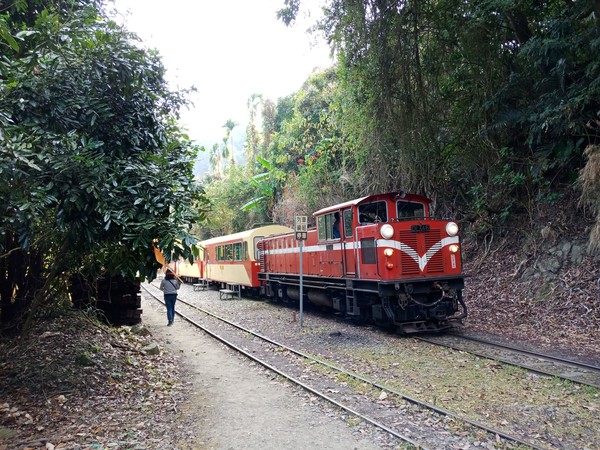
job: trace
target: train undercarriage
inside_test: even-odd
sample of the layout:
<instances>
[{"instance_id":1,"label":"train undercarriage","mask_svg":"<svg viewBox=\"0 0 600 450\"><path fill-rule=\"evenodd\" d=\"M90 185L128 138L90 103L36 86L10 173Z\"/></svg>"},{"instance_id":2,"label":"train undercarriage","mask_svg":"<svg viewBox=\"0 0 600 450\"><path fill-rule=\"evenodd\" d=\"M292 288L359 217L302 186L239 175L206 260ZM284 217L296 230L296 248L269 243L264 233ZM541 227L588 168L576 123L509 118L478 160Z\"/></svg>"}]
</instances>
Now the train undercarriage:
<instances>
[{"instance_id":1,"label":"train undercarriage","mask_svg":"<svg viewBox=\"0 0 600 450\"><path fill-rule=\"evenodd\" d=\"M467 314L467 309L462 297L464 282L463 277L441 277L435 280L414 279L390 282L349 278L343 279L335 279L308 276L302 278L302 296L304 301L314 305L333 310L357 321L371 323L388 328L395 328L402 334L443 331L461 323ZM263 281L262 294L272 300L300 302L300 281L298 276L286 274L262 274L258 276Z\"/></svg>"}]
</instances>

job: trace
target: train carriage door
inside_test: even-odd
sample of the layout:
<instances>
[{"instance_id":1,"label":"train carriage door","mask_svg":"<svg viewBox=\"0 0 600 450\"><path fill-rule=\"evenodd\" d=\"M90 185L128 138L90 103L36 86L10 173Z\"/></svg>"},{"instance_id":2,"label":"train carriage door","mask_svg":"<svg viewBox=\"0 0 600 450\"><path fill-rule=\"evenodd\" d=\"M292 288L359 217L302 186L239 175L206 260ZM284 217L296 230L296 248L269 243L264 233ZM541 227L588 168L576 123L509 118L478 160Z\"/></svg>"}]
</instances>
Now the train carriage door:
<instances>
[{"instance_id":1,"label":"train carriage door","mask_svg":"<svg viewBox=\"0 0 600 450\"><path fill-rule=\"evenodd\" d=\"M340 235L341 229L339 212L332 212L317 216L317 225L319 246L323 249L318 252L319 256L319 273L321 276L340 277L345 273L344 267L343 248L342 240Z\"/></svg>"},{"instance_id":2,"label":"train carriage door","mask_svg":"<svg viewBox=\"0 0 600 450\"><path fill-rule=\"evenodd\" d=\"M209 260L208 255L208 250L205 246L200 246L199 249L199 257L197 262L199 269L199 273L200 279L204 279L206 278L205 274L206 270L205 271L206 265L207 265Z\"/></svg>"},{"instance_id":3,"label":"train carriage door","mask_svg":"<svg viewBox=\"0 0 600 450\"><path fill-rule=\"evenodd\" d=\"M263 238L264 240L264 236L255 236L253 239L253 247L250 249L251 251L248 256L250 261L260 261L262 258L262 254L263 249L259 248L258 244Z\"/></svg>"},{"instance_id":4,"label":"train carriage door","mask_svg":"<svg viewBox=\"0 0 600 450\"><path fill-rule=\"evenodd\" d=\"M384 201L376 201L368 203L362 204L358 206L358 220L359 226L356 230L356 241L359 249L357 253L360 270L360 277L365 278L374 279L379 277L377 251L377 240L380 236L378 231L380 223L387 222L388 215L387 210L387 203Z\"/></svg>"},{"instance_id":5,"label":"train carriage door","mask_svg":"<svg viewBox=\"0 0 600 450\"><path fill-rule=\"evenodd\" d=\"M342 211L342 220L343 252L345 276L352 277L356 277L356 248L353 230L353 218L352 209L350 208Z\"/></svg>"}]
</instances>

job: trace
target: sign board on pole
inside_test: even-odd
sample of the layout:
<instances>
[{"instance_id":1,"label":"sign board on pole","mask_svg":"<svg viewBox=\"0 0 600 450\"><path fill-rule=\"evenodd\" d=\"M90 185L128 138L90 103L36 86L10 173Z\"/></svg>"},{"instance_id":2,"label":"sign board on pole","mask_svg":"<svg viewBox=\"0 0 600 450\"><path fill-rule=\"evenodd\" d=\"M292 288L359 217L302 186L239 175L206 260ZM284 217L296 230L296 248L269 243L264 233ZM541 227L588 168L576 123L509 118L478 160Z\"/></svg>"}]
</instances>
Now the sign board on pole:
<instances>
[{"instance_id":1,"label":"sign board on pole","mask_svg":"<svg viewBox=\"0 0 600 450\"><path fill-rule=\"evenodd\" d=\"M307 216L295 216L295 229L296 239L300 241L299 244L299 289L300 321L300 327L303 327L303 241L307 239Z\"/></svg>"},{"instance_id":2,"label":"sign board on pole","mask_svg":"<svg viewBox=\"0 0 600 450\"><path fill-rule=\"evenodd\" d=\"M295 219L295 231L296 239L299 240L306 240L307 238L307 216L296 216Z\"/></svg>"}]
</instances>

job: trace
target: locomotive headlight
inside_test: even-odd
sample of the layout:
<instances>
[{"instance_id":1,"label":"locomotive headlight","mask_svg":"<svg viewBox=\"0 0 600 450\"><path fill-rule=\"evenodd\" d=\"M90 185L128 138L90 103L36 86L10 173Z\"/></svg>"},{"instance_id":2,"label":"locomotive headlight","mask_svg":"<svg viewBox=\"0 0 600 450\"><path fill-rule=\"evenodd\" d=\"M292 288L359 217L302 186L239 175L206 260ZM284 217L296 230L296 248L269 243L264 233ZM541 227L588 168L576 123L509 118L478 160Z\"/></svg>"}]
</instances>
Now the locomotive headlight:
<instances>
[{"instance_id":1,"label":"locomotive headlight","mask_svg":"<svg viewBox=\"0 0 600 450\"><path fill-rule=\"evenodd\" d=\"M392 238L394 234L394 230L392 226L390 224L386 224L381 227L380 231L381 235L384 239L388 239Z\"/></svg>"},{"instance_id":2,"label":"locomotive headlight","mask_svg":"<svg viewBox=\"0 0 600 450\"><path fill-rule=\"evenodd\" d=\"M453 244L449 246L449 251L454 254L458 252L459 250L459 246L457 244Z\"/></svg>"},{"instance_id":3,"label":"locomotive headlight","mask_svg":"<svg viewBox=\"0 0 600 450\"><path fill-rule=\"evenodd\" d=\"M384 251L384 255L387 257L391 257L392 256L394 252L392 248L386 248Z\"/></svg>"},{"instance_id":4,"label":"locomotive headlight","mask_svg":"<svg viewBox=\"0 0 600 450\"><path fill-rule=\"evenodd\" d=\"M446 231L449 236L456 236L458 233L458 225L454 222L449 222L446 226Z\"/></svg>"}]
</instances>

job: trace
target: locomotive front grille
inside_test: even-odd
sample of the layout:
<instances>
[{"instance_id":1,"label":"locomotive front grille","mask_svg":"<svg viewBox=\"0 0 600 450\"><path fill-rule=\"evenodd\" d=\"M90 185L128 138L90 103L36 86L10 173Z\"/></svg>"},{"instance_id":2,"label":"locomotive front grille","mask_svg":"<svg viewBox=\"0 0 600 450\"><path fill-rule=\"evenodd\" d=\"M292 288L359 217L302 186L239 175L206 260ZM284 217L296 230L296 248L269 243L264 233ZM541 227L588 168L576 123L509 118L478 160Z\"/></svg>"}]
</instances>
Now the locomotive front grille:
<instances>
[{"instance_id":1,"label":"locomotive front grille","mask_svg":"<svg viewBox=\"0 0 600 450\"><path fill-rule=\"evenodd\" d=\"M405 251L401 251L401 266L402 274L411 275L419 274L420 270L417 262L413 259L409 253ZM400 237L401 245L408 247L414 251L418 251L418 243L417 234L412 232L409 230L400 230Z\"/></svg>"},{"instance_id":2,"label":"locomotive front grille","mask_svg":"<svg viewBox=\"0 0 600 450\"><path fill-rule=\"evenodd\" d=\"M430 255L423 270L424 273L443 273L444 269L443 257L441 249L441 231L438 229L428 230L417 232L410 230L404 230L400 231L400 235L401 245L405 247L405 250L401 251L401 266L403 275L413 275L420 274L421 270L418 263L413 256L417 254L421 256L427 253Z\"/></svg>"},{"instance_id":3,"label":"locomotive front grille","mask_svg":"<svg viewBox=\"0 0 600 450\"><path fill-rule=\"evenodd\" d=\"M427 250L431 249L432 253L434 250L435 252L427 264L426 273L438 273L444 271L443 262L443 257L441 249L441 234L439 229L437 230L432 230L424 235L425 241L425 245Z\"/></svg>"}]
</instances>

